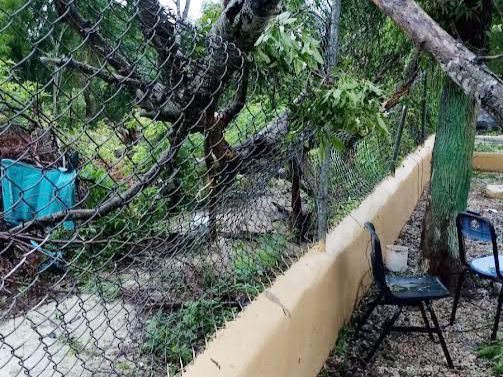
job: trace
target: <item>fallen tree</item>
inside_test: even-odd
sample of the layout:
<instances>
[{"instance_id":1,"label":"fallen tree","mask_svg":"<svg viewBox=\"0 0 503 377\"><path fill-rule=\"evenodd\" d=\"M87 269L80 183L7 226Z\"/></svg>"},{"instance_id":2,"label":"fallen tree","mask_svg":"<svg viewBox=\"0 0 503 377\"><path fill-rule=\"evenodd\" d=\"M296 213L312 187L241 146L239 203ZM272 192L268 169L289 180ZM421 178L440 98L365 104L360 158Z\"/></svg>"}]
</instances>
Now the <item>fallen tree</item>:
<instances>
[{"instance_id":1,"label":"fallen tree","mask_svg":"<svg viewBox=\"0 0 503 377\"><path fill-rule=\"evenodd\" d=\"M412 0L372 0L385 14L392 18L403 31L422 49L430 53L439 64L443 71L469 96L473 98L492 114L499 122L503 122L503 82L482 63L484 59L480 58L446 32L418 5Z\"/></svg>"},{"instance_id":2,"label":"fallen tree","mask_svg":"<svg viewBox=\"0 0 503 377\"><path fill-rule=\"evenodd\" d=\"M120 47L99 32L99 22L93 22L85 18L74 1L56 0L54 5L60 21L65 23L79 35L85 44L114 71L105 70L103 66L97 67L66 57L56 58L42 57L45 64L76 70L92 78L97 78L137 96L134 105L143 110L142 116L158 121L169 122L170 127L166 138L170 144L149 170L137 177L136 182L119 195L112 196L93 209L76 209L52 214L24 224L11 230L16 231L36 224L43 225L69 219L88 220L103 216L129 203L146 187L154 182L161 172L172 178L178 173L177 156L186 138L193 133L202 133L205 139L205 159L208 171L210 194L210 211L216 195L221 191L221 186L232 179L245 164L260 154L267 154L266 140L249 140L242 149L230 146L223 136L226 130L245 105L248 82L247 56L273 16L279 13L279 0L234 0L225 2L225 8L214 24L205 42L205 54L196 60L190 55L192 50L180 44L179 20L156 0L139 0L135 6L144 44L152 47L156 51L158 72L153 79L142 74L136 65L121 52ZM232 89L235 85L234 98L223 102L224 93Z\"/></svg>"}]
</instances>

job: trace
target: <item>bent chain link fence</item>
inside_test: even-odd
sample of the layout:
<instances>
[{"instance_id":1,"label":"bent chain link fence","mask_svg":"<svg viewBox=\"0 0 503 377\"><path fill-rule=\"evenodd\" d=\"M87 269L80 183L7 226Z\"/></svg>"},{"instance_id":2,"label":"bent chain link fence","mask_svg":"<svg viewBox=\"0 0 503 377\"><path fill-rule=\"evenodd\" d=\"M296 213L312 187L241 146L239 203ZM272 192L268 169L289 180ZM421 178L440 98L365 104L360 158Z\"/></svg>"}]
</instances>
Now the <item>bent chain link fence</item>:
<instances>
[{"instance_id":1,"label":"bent chain link fence","mask_svg":"<svg viewBox=\"0 0 503 377\"><path fill-rule=\"evenodd\" d=\"M316 241L316 205L320 166L314 128L302 127L292 135L288 130L289 105L300 99L312 83L305 74L274 74L274 68L266 74L254 64L252 48L264 29L263 18L243 14L231 21L236 12L253 12L255 1L229 3L222 18L220 5L205 4L202 18L194 21L174 3L163 8L156 0L28 0L13 0L0 4L0 148L2 197L0 211L0 376L153 376L179 373L203 348L214 332L233 318ZM400 131L401 106L388 110L389 134L374 132L362 136L341 132L344 149L331 149L329 176L329 225L333 226L365 197L431 130L438 100L438 72L421 63L407 99L407 121ZM415 57L395 46L376 54L389 23L368 1L342 1L340 64L357 76L390 87L400 84L407 62ZM322 2L298 8L296 16L325 49L329 5ZM409 52L414 48L403 41Z\"/></svg>"}]
</instances>

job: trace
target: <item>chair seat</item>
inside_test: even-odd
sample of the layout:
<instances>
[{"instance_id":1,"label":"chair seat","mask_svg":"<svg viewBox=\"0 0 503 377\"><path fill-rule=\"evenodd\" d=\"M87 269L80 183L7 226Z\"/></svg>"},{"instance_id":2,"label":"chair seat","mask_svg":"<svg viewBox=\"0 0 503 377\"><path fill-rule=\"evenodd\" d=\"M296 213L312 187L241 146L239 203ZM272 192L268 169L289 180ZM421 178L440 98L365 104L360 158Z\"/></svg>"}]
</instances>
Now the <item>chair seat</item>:
<instances>
[{"instance_id":1,"label":"chair seat","mask_svg":"<svg viewBox=\"0 0 503 377\"><path fill-rule=\"evenodd\" d=\"M477 273L484 276L491 277L495 277L497 276L496 272L495 259L493 255L489 255L471 260L469 263L470 268ZM503 256L498 256L499 264L500 266L500 270L503 274Z\"/></svg>"},{"instance_id":2,"label":"chair seat","mask_svg":"<svg viewBox=\"0 0 503 377\"><path fill-rule=\"evenodd\" d=\"M388 286L394 296L399 299L408 300L426 300L443 298L449 296L449 292L447 289L437 277L431 276L402 276L386 275L386 281Z\"/></svg>"}]
</instances>

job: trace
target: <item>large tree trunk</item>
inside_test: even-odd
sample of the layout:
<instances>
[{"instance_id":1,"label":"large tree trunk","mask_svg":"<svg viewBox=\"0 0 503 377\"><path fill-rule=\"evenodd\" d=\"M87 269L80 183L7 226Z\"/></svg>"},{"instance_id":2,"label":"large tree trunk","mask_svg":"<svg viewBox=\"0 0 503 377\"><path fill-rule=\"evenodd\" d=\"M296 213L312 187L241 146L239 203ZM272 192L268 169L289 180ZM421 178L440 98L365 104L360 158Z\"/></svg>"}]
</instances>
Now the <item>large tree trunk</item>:
<instances>
[{"instance_id":1,"label":"large tree trunk","mask_svg":"<svg viewBox=\"0 0 503 377\"><path fill-rule=\"evenodd\" d=\"M432 168L431 194L423 224L422 244L424 268L436 275L441 276L447 284L451 285L453 276L458 270L458 251L455 227L455 216L466 208L472 168L472 158L475 135L475 122L478 111L476 104L471 98L467 97L459 87L448 78L444 86L441 102L439 122L433 155Z\"/></svg>"},{"instance_id":2,"label":"large tree trunk","mask_svg":"<svg viewBox=\"0 0 503 377\"><path fill-rule=\"evenodd\" d=\"M466 209L472 169L472 159L475 137L475 124L478 113L478 107L473 98L469 97L448 78L445 82L440 107L440 114L432 164L431 194L423 224L422 245L424 266L430 273L441 276L449 286L454 287L455 283L455 278L460 268L458 257L458 245L455 227L455 216ZM464 5L467 9L463 16L450 22L452 34L459 36L466 45L479 51L483 51L486 44L486 33L490 25L492 5L491 0L486 0L481 4L475 0L459 0L460 6Z\"/></svg>"}]
</instances>

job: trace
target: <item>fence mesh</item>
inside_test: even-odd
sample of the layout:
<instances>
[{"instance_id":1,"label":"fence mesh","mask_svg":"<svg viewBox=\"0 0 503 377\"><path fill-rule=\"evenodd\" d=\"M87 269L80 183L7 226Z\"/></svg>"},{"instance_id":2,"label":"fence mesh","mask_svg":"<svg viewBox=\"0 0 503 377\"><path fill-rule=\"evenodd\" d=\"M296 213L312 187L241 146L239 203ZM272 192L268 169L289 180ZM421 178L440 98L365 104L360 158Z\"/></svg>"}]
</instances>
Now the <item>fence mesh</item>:
<instances>
[{"instance_id":1,"label":"fence mesh","mask_svg":"<svg viewBox=\"0 0 503 377\"><path fill-rule=\"evenodd\" d=\"M326 61L331 48L330 29L335 2L227 1L223 4L204 3L196 17L177 3L152 0L14 0L0 3L0 148L2 197L0 211L0 376L151 376L180 373L219 328L234 317L316 241L321 162L328 157L328 224L333 226L352 209L432 131L438 102L440 73L403 38L397 40L395 26L366 0L342 1L337 68L327 74ZM333 74L333 88L351 77L347 92L363 80L382 89L381 98L391 95L386 108L387 130L330 129L337 142L327 156L321 153L320 123L295 113L315 99L316 91ZM358 119L359 113L340 114L341 119Z\"/></svg>"}]
</instances>

